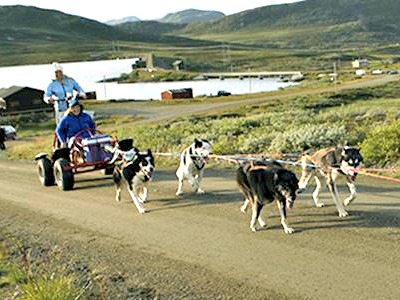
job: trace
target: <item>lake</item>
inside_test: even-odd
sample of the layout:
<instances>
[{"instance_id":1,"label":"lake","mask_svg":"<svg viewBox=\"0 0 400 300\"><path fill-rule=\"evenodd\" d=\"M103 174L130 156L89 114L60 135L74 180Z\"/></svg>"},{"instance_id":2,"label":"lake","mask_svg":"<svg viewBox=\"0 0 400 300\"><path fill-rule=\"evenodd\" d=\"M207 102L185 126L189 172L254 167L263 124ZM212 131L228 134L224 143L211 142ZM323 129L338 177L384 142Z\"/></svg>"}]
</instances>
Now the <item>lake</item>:
<instances>
[{"instance_id":1,"label":"lake","mask_svg":"<svg viewBox=\"0 0 400 300\"><path fill-rule=\"evenodd\" d=\"M218 79L197 81L190 81L147 83L120 84L114 83L99 83L100 80L118 77L123 73L129 73L131 70L131 65L137 61L137 58L130 59L108 60L89 62L62 63L64 73L76 79L83 88L87 91L95 91L98 99L130 99L139 100L160 99L163 91L170 89L192 88L194 96L205 95L215 95L218 91L223 90L227 91L233 94L238 94L257 93L276 90L290 86L295 84L279 82L276 78L265 78L261 80L257 78L233 79L228 79L222 80ZM0 88L6 88L14 85L25 86L45 90L50 82L54 75L54 70L50 63L47 65L31 65L0 68Z\"/></svg>"}]
</instances>

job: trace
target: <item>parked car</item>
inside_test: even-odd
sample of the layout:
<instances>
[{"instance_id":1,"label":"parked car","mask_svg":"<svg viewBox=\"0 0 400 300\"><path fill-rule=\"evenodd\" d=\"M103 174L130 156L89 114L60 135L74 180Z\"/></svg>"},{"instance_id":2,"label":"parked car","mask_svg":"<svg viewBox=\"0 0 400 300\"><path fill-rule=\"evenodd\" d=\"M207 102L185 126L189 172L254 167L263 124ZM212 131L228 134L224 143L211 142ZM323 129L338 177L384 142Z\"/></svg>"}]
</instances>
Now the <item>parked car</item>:
<instances>
[{"instance_id":1,"label":"parked car","mask_svg":"<svg viewBox=\"0 0 400 300\"><path fill-rule=\"evenodd\" d=\"M373 70L372 73L372 75L382 75L383 73L383 71L379 69L375 70Z\"/></svg>"},{"instance_id":2,"label":"parked car","mask_svg":"<svg viewBox=\"0 0 400 300\"><path fill-rule=\"evenodd\" d=\"M389 75L396 75L400 74L400 71L396 70L390 70L386 73Z\"/></svg>"},{"instance_id":3,"label":"parked car","mask_svg":"<svg viewBox=\"0 0 400 300\"><path fill-rule=\"evenodd\" d=\"M361 77L367 75L367 72L365 70L361 69L355 71L356 75L357 76Z\"/></svg>"},{"instance_id":4,"label":"parked car","mask_svg":"<svg viewBox=\"0 0 400 300\"><path fill-rule=\"evenodd\" d=\"M232 93L223 90L219 90L221 91L218 91L217 96L230 96L231 94Z\"/></svg>"},{"instance_id":5,"label":"parked car","mask_svg":"<svg viewBox=\"0 0 400 300\"><path fill-rule=\"evenodd\" d=\"M9 125L2 125L0 128L4 129L6 135L6 139L9 140L15 140L17 136L16 130L13 126Z\"/></svg>"}]
</instances>

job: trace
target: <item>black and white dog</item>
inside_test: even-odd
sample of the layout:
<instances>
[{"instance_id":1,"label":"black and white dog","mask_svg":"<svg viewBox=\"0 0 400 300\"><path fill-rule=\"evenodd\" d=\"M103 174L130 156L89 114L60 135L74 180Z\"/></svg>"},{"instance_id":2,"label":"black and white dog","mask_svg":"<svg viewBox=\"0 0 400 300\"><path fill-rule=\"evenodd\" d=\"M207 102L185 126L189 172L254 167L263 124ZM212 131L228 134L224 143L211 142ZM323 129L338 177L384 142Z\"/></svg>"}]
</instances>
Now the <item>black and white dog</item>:
<instances>
[{"instance_id":1,"label":"black and white dog","mask_svg":"<svg viewBox=\"0 0 400 300\"><path fill-rule=\"evenodd\" d=\"M203 176L204 170L207 163L208 156L212 151L212 145L206 140L201 140L195 139L194 143L183 151L180 158L180 163L179 167L176 172L176 175L178 179L178 189L176 195L182 195L183 182L186 178L198 194L203 194L204 192L200 187Z\"/></svg>"},{"instance_id":2,"label":"black and white dog","mask_svg":"<svg viewBox=\"0 0 400 300\"><path fill-rule=\"evenodd\" d=\"M247 162L238 168L236 177L238 185L245 198L245 203L241 206L241 211L245 212L249 202L252 208L252 216L250 224L250 228L254 233L256 230L256 221L262 227L266 227L266 222L261 218L260 214L262 209L265 204L270 203L276 200L280 213L281 219L281 223L286 234L292 234L295 230L289 226L286 221L287 216L286 211L287 208L292 208L298 192L298 180L295 174L291 171L284 168L279 164L275 162Z\"/></svg>"},{"instance_id":3,"label":"black and white dog","mask_svg":"<svg viewBox=\"0 0 400 300\"><path fill-rule=\"evenodd\" d=\"M317 207L322 207L324 204L320 201L319 196L322 186L321 181L319 177L324 177L332 196L338 211L339 217L344 217L348 216L348 212L344 208L343 204L346 206L350 204L356 197L356 191L355 182L357 175L356 167L357 169L359 167L363 160L359 150L355 148L346 146L320 150L311 155L303 155L302 160L302 176L299 183L299 186L301 190L305 189L311 177L314 176L317 185L315 190L313 193L313 199ZM350 196L345 199L342 204L339 198L336 182L339 175L344 175L347 180L347 184L350 191ZM319 167L316 169L311 167L310 164Z\"/></svg>"},{"instance_id":4,"label":"black and white dog","mask_svg":"<svg viewBox=\"0 0 400 300\"><path fill-rule=\"evenodd\" d=\"M150 149L145 153L140 153L136 148L132 147L130 150L124 151L122 162L116 165L114 170L113 177L116 188L116 200L118 203L121 199L121 190L123 185L126 185L129 193L134 203L140 214L145 213L144 203L147 201L148 193L148 183L152 180L153 174L155 168L154 157Z\"/></svg>"},{"instance_id":5,"label":"black and white dog","mask_svg":"<svg viewBox=\"0 0 400 300\"><path fill-rule=\"evenodd\" d=\"M5 129L1 128L0 129L0 150L4 150L6 149L5 142L5 141L7 138Z\"/></svg>"}]
</instances>

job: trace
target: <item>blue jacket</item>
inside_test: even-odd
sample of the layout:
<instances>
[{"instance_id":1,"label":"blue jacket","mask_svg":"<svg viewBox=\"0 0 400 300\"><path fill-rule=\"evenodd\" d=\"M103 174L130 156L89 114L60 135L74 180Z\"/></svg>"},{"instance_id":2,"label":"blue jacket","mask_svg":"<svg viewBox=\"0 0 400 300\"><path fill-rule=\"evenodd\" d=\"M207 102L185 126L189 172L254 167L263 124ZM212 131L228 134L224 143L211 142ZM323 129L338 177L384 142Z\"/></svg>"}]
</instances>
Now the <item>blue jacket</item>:
<instances>
[{"instance_id":1,"label":"blue jacket","mask_svg":"<svg viewBox=\"0 0 400 300\"><path fill-rule=\"evenodd\" d=\"M49 85L45 94L44 100L47 104L49 99L51 96L55 96L59 99L54 103L56 111L62 112L67 110L68 106L66 99L68 94L72 95L74 90L80 94L84 94L85 92L73 78L64 75L63 83L57 80L53 80Z\"/></svg>"},{"instance_id":2,"label":"blue jacket","mask_svg":"<svg viewBox=\"0 0 400 300\"><path fill-rule=\"evenodd\" d=\"M89 114L85 113L86 112L81 112L77 117L71 113L64 117L57 126L56 131L57 136L59 140L63 143L67 143L70 138L74 136L79 132L85 129L95 129L95 123ZM79 136L85 138L90 136L87 131Z\"/></svg>"}]
</instances>

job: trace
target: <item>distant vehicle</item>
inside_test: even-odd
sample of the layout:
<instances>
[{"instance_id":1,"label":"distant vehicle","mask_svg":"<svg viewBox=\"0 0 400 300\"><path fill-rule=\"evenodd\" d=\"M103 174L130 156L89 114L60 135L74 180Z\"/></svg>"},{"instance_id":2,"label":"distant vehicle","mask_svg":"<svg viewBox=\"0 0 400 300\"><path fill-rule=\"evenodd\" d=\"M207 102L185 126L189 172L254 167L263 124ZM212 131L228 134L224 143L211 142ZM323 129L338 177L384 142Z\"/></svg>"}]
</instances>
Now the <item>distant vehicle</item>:
<instances>
[{"instance_id":1,"label":"distant vehicle","mask_svg":"<svg viewBox=\"0 0 400 300\"><path fill-rule=\"evenodd\" d=\"M356 76L362 77L363 76L367 75L366 71L361 69L357 70L356 71Z\"/></svg>"},{"instance_id":2,"label":"distant vehicle","mask_svg":"<svg viewBox=\"0 0 400 300\"><path fill-rule=\"evenodd\" d=\"M296 74L298 75L294 75L289 79L293 82L299 82L305 79L304 75L302 74Z\"/></svg>"},{"instance_id":3,"label":"distant vehicle","mask_svg":"<svg viewBox=\"0 0 400 300\"><path fill-rule=\"evenodd\" d=\"M284 82L285 83L290 82L291 79L289 77L285 76L281 76L279 80L277 81L280 82Z\"/></svg>"},{"instance_id":4,"label":"distant vehicle","mask_svg":"<svg viewBox=\"0 0 400 300\"><path fill-rule=\"evenodd\" d=\"M389 75L396 75L400 74L400 71L396 70L390 70L386 73Z\"/></svg>"},{"instance_id":5,"label":"distant vehicle","mask_svg":"<svg viewBox=\"0 0 400 300\"><path fill-rule=\"evenodd\" d=\"M218 91L217 96L230 96L231 94L232 93L223 90L219 90L221 91Z\"/></svg>"},{"instance_id":6,"label":"distant vehicle","mask_svg":"<svg viewBox=\"0 0 400 300\"><path fill-rule=\"evenodd\" d=\"M373 70L372 73L374 75L382 75L383 73L383 71L379 69L375 70Z\"/></svg>"},{"instance_id":7,"label":"distant vehicle","mask_svg":"<svg viewBox=\"0 0 400 300\"><path fill-rule=\"evenodd\" d=\"M9 140L15 140L17 136L16 130L13 126L9 125L2 125L0 128L4 129L6 135L6 139Z\"/></svg>"}]
</instances>

